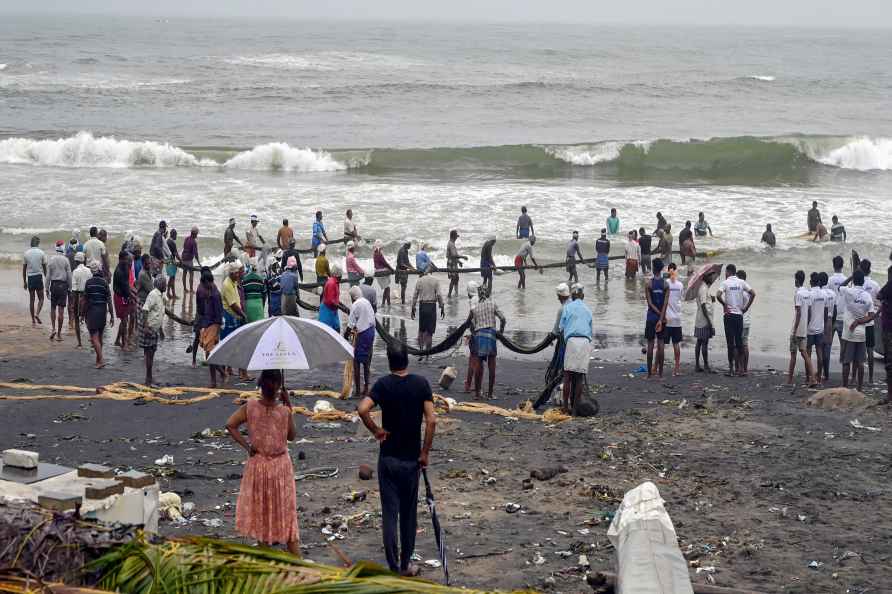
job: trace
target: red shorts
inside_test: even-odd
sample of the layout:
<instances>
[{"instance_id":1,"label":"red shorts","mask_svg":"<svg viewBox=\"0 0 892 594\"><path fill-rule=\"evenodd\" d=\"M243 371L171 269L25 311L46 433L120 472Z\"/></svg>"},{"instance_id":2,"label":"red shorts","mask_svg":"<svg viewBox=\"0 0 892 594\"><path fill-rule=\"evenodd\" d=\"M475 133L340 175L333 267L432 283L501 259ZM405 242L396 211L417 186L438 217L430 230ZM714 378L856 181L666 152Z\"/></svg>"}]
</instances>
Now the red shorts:
<instances>
[{"instance_id":1,"label":"red shorts","mask_svg":"<svg viewBox=\"0 0 892 594\"><path fill-rule=\"evenodd\" d=\"M519 269L524 266L523 258L520 256L515 256L514 262L514 266Z\"/></svg>"},{"instance_id":2,"label":"red shorts","mask_svg":"<svg viewBox=\"0 0 892 594\"><path fill-rule=\"evenodd\" d=\"M124 298L116 294L113 299L114 307L117 319L124 319L128 317L132 309L132 303L128 302L125 302Z\"/></svg>"}]
</instances>

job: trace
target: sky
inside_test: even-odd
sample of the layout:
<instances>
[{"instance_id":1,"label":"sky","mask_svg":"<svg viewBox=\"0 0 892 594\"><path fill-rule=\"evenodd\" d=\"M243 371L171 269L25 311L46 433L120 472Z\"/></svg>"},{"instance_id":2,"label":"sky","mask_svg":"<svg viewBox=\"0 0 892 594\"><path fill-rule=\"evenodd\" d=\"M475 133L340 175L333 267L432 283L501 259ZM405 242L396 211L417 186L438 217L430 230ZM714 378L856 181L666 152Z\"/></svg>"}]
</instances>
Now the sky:
<instances>
[{"instance_id":1,"label":"sky","mask_svg":"<svg viewBox=\"0 0 892 594\"><path fill-rule=\"evenodd\" d=\"M410 20L433 21L437 20L527 22L686 24L697 25L766 25L820 27L892 27L892 1L886 0L719 0L558 0L541 1L521 0L451 0L436 2L425 0L155 0L148 2L124 0L0 0L0 13L103 14L140 15L163 17L261 17L311 19Z\"/></svg>"}]
</instances>

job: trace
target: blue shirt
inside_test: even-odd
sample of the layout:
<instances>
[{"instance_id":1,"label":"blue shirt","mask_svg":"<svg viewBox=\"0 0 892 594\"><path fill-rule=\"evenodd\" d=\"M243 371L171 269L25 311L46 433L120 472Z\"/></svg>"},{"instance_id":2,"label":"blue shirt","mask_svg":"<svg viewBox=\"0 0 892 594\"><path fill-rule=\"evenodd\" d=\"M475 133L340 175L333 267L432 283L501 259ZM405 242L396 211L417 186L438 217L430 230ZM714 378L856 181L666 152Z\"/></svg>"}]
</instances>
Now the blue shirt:
<instances>
[{"instance_id":1,"label":"blue shirt","mask_svg":"<svg viewBox=\"0 0 892 594\"><path fill-rule=\"evenodd\" d=\"M425 250L419 250L416 255L416 264L415 266L418 271L427 271L427 270L431 263L431 259Z\"/></svg>"},{"instance_id":2,"label":"blue shirt","mask_svg":"<svg viewBox=\"0 0 892 594\"><path fill-rule=\"evenodd\" d=\"M313 224L312 241L312 245L315 247L322 243L325 231L323 223L320 221L315 221Z\"/></svg>"},{"instance_id":3,"label":"blue shirt","mask_svg":"<svg viewBox=\"0 0 892 594\"><path fill-rule=\"evenodd\" d=\"M287 270L280 275L279 282L282 295L292 295L296 294L296 291L299 280L297 274L291 270Z\"/></svg>"},{"instance_id":4,"label":"blue shirt","mask_svg":"<svg viewBox=\"0 0 892 594\"><path fill-rule=\"evenodd\" d=\"M576 300L568 301L563 307L559 326L562 332L564 340L574 337L580 337L585 338L591 341L592 337L592 313L581 298Z\"/></svg>"},{"instance_id":5,"label":"blue shirt","mask_svg":"<svg viewBox=\"0 0 892 594\"><path fill-rule=\"evenodd\" d=\"M666 281L661 277L657 278L652 278L650 282L651 292L651 301L654 307L658 310L662 310L663 304L666 297L665 289ZM649 307L648 306L646 318L649 321L658 321L660 318L660 314L654 312L653 308Z\"/></svg>"}]
</instances>

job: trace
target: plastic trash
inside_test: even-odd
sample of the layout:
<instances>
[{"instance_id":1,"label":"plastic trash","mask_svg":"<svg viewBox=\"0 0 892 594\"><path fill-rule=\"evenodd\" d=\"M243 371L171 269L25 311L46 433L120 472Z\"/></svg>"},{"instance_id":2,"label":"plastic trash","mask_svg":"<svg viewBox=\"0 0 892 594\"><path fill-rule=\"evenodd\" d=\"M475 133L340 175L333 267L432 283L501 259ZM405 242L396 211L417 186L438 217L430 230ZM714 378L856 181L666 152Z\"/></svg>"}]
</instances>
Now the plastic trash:
<instances>
[{"instance_id":1,"label":"plastic trash","mask_svg":"<svg viewBox=\"0 0 892 594\"><path fill-rule=\"evenodd\" d=\"M223 521L218 518L211 519L204 519L200 521L205 527L212 528L219 528L223 526Z\"/></svg>"},{"instance_id":2,"label":"plastic trash","mask_svg":"<svg viewBox=\"0 0 892 594\"><path fill-rule=\"evenodd\" d=\"M516 513L517 512L521 510L522 506L520 504L514 503L510 503L510 502L505 504L505 511L510 514Z\"/></svg>"},{"instance_id":3,"label":"plastic trash","mask_svg":"<svg viewBox=\"0 0 892 594\"><path fill-rule=\"evenodd\" d=\"M317 400L314 405L313 410L314 414L317 414L325 412L330 412L334 410L334 408L331 403L325 400Z\"/></svg>"},{"instance_id":4,"label":"plastic trash","mask_svg":"<svg viewBox=\"0 0 892 594\"><path fill-rule=\"evenodd\" d=\"M852 419L849 424L854 428L858 429L862 429L874 432L879 432L882 428L863 425L858 419Z\"/></svg>"},{"instance_id":5,"label":"plastic trash","mask_svg":"<svg viewBox=\"0 0 892 594\"><path fill-rule=\"evenodd\" d=\"M174 463L174 456L167 454L154 461L155 465L162 466L172 466Z\"/></svg>"},{"instance_id":6,"label":"plastic trash","mask_svg":"<svg viewBox=\"0 0 892 594\"><path fill-rule=\"evenodd\" d=\"M172 521L180 523L185 521L182 513L183 508L180 496L173 492L164 492L159 495L158 500L158 509L160 514Z\"/></svg>"},{"instance_id":7,"label":"plastic trash","mask_svg":"<svg viewBox=\"0 0 892 594\"><path fill-rule=\"evenodd\" d=\"M450 366L444 369L439 379L439 386L445 390L448 390L456 378L457 376L457 371L454 367Z\"/></svg>"}]
</instances>

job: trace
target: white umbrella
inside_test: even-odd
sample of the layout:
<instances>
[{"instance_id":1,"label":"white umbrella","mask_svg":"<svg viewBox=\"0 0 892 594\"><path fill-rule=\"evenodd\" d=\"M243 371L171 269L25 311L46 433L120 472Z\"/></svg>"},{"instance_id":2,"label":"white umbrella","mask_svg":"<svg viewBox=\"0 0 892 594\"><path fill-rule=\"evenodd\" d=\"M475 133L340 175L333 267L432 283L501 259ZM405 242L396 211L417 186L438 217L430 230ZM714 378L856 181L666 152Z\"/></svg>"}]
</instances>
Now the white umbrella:
<instances>
[{"instance_id":1,"label":"white umbrella","mask_svg":"<svg viewBox=\"0 0 892 594\"><path fill-rule=\"evenodd\" d=\"M253 371L269 369L294 370L307 370L330 364L342 362L353 357L353 348L348 342L330 327L316 320L291 316L278 316L247 324L239 328L217 345L208 358L208 363Z\"/></svg>"}]
</instances>

